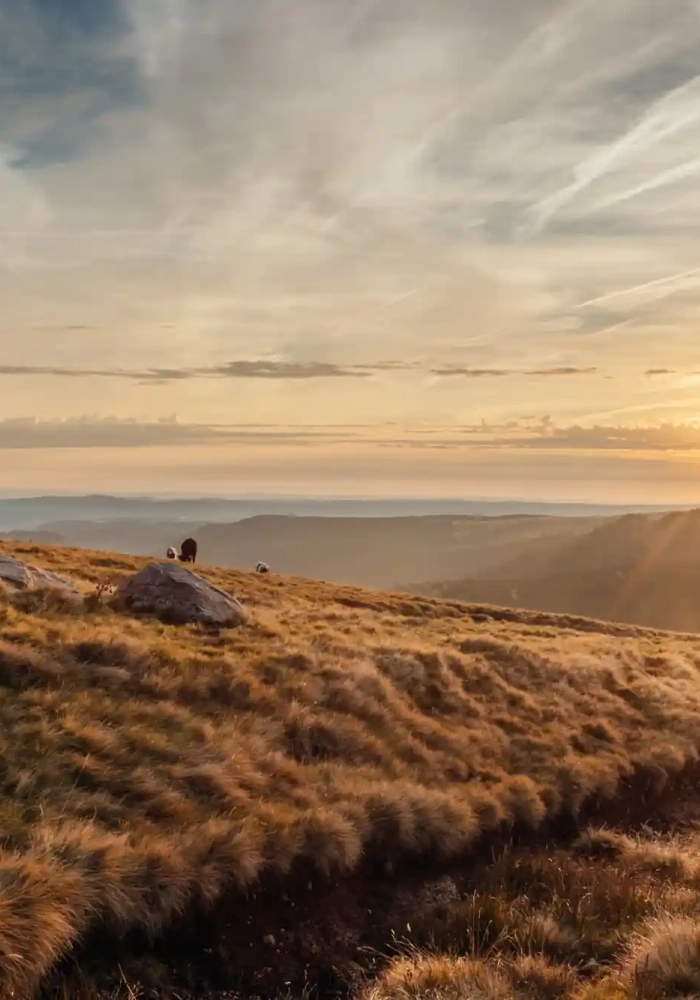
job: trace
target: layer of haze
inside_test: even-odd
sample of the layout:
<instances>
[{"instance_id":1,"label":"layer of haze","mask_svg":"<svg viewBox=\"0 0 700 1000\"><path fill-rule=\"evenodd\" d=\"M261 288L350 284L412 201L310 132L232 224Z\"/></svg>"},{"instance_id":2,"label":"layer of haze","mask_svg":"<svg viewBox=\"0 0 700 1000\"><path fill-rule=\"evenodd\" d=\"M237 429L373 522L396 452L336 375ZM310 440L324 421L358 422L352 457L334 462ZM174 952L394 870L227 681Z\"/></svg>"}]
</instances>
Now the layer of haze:
<instances>
[{"instance_id":1,"label":"layer of haze","mask_svg":"<svg viewBox=\"0 0 700 1000\"><path fill-rule=\"evenodd\" d=\"M518 495L657 501L690 500L700 481L700 342L696 328L700 295L699 0L55 0L0 0L0 447L4 489L269 491Z\"/></svg>"}]
</instances>

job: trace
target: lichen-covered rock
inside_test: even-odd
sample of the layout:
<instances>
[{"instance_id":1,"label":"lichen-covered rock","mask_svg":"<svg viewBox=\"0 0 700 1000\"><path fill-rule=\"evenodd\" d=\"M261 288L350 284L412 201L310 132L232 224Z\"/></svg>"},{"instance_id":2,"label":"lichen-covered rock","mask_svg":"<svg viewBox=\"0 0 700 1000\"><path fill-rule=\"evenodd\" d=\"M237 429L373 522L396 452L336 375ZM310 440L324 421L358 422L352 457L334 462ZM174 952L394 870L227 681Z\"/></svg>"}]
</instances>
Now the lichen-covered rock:
<instances>
[{"instance_id":1,"label":"lichen-covered rock","mask_svg":"<svg viewBox=\"0 0 700 1000\"><path fill-rule=\"evenodd\" d=\"M136 613L151 614L170 624L200 623L212 626L226 627L241 624L245 619L245 611L240 602L178 563L150 563L136 574L121 581L111 602L112 606Z\"/></svg>"},{"instance_id":2,"label":"lichen-covered rock","mask_svg":"<svg viewBox=\"0 0 700 1000\"><path fill-rule=\"evenodd\" d=\"M71 582L51 572L34 567L6 555L0 555L0 584L15 591L34 590L47 587L61 591L79 599L80 595Z\"/></svg>"}]
</instances>

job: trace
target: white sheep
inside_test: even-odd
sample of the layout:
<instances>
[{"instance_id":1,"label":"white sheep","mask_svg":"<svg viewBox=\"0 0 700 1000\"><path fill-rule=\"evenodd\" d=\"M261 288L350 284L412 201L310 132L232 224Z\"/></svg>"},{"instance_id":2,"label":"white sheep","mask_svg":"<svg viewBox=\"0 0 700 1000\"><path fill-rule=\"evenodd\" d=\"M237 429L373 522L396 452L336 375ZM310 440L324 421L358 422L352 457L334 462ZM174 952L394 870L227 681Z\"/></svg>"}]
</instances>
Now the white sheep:
<instances>
[{"instance_id":1,"label":"white sheep","mask_svg":"<svg viewBox=\"0 0 700 1000\"><path fill-rule=\"evenodd\" d=\"M166 554L168 559L177 559L177 552L172 546L168 546Z\"/></svg>"},{"instance_id":2,"label":"white sheep","mask_svg":"<svg viewBox=\"0 0 700 1000\"><path fill-rule=\"evenodd\" d=\"M255 567L255 573L270 573L269 565L264 562L258 562Z\"/></svg>"}]
</instances>

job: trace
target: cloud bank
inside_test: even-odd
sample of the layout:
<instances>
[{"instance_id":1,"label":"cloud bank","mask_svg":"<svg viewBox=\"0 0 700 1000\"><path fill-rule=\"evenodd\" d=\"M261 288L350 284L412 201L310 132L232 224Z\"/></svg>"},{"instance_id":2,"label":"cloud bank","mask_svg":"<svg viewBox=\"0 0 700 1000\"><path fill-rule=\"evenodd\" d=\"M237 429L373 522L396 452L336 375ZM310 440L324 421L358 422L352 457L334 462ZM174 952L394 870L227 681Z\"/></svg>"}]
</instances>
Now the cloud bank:
<instances>
[{"instance_id":1,"label":"cloud bank","mask_svg":"<svg viewBox=\"0 0 700 1000\"><path fill-rule=\"evenodd\" d=\"M382 449L471 450L529 449L555 451L682 452L700 452L700 424L663 424L657 427L613 425L557 426L549 417L446 427L420 427L364 424L346 425L301 425L294 427L282 425L244 424L239 425L186 423L172 417L154 421L132 418L86 416L70 420L42 421L34 419L7 419L0 422L0 449L195 448L206 445L234 445L240 447L290 446L296 448L343 446L361 447L367 455Z\"/></svg>"}]
</instances>

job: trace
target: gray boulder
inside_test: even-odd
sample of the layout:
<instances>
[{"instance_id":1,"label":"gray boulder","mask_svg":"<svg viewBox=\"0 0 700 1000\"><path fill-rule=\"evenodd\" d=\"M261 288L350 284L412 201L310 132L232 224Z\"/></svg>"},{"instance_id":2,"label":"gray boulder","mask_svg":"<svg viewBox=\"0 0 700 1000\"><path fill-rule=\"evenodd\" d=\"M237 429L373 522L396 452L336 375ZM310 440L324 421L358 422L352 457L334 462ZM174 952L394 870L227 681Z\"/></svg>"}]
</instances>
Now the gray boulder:
<instances>
[{"instance_id":1,"label":"gray boulder","mask_svg":"<svg viewBox=\"0 0 700 1000\"><path fill-rule=\"evenodd\" d=\"M151 614L170 624L200 623L211 626L226 627L241 624L245 619L245 611L240 602L178 563L150 563L136 574L121 581L110 604L114 607L135 613Z\"/></svg>"},{"instance_id":2,"label":"gray boulder","mask_svg":"<svg viewBox=\"0 0 700 1000\"><path fill-rule=\"evenodd\" d=\"M71 582L51 572L24 563L7 555L0 555L0 584L14 591L33 590L46 587L61 591L67 595L79 598L80 594Z\"/></svg>"}]
</instances>

